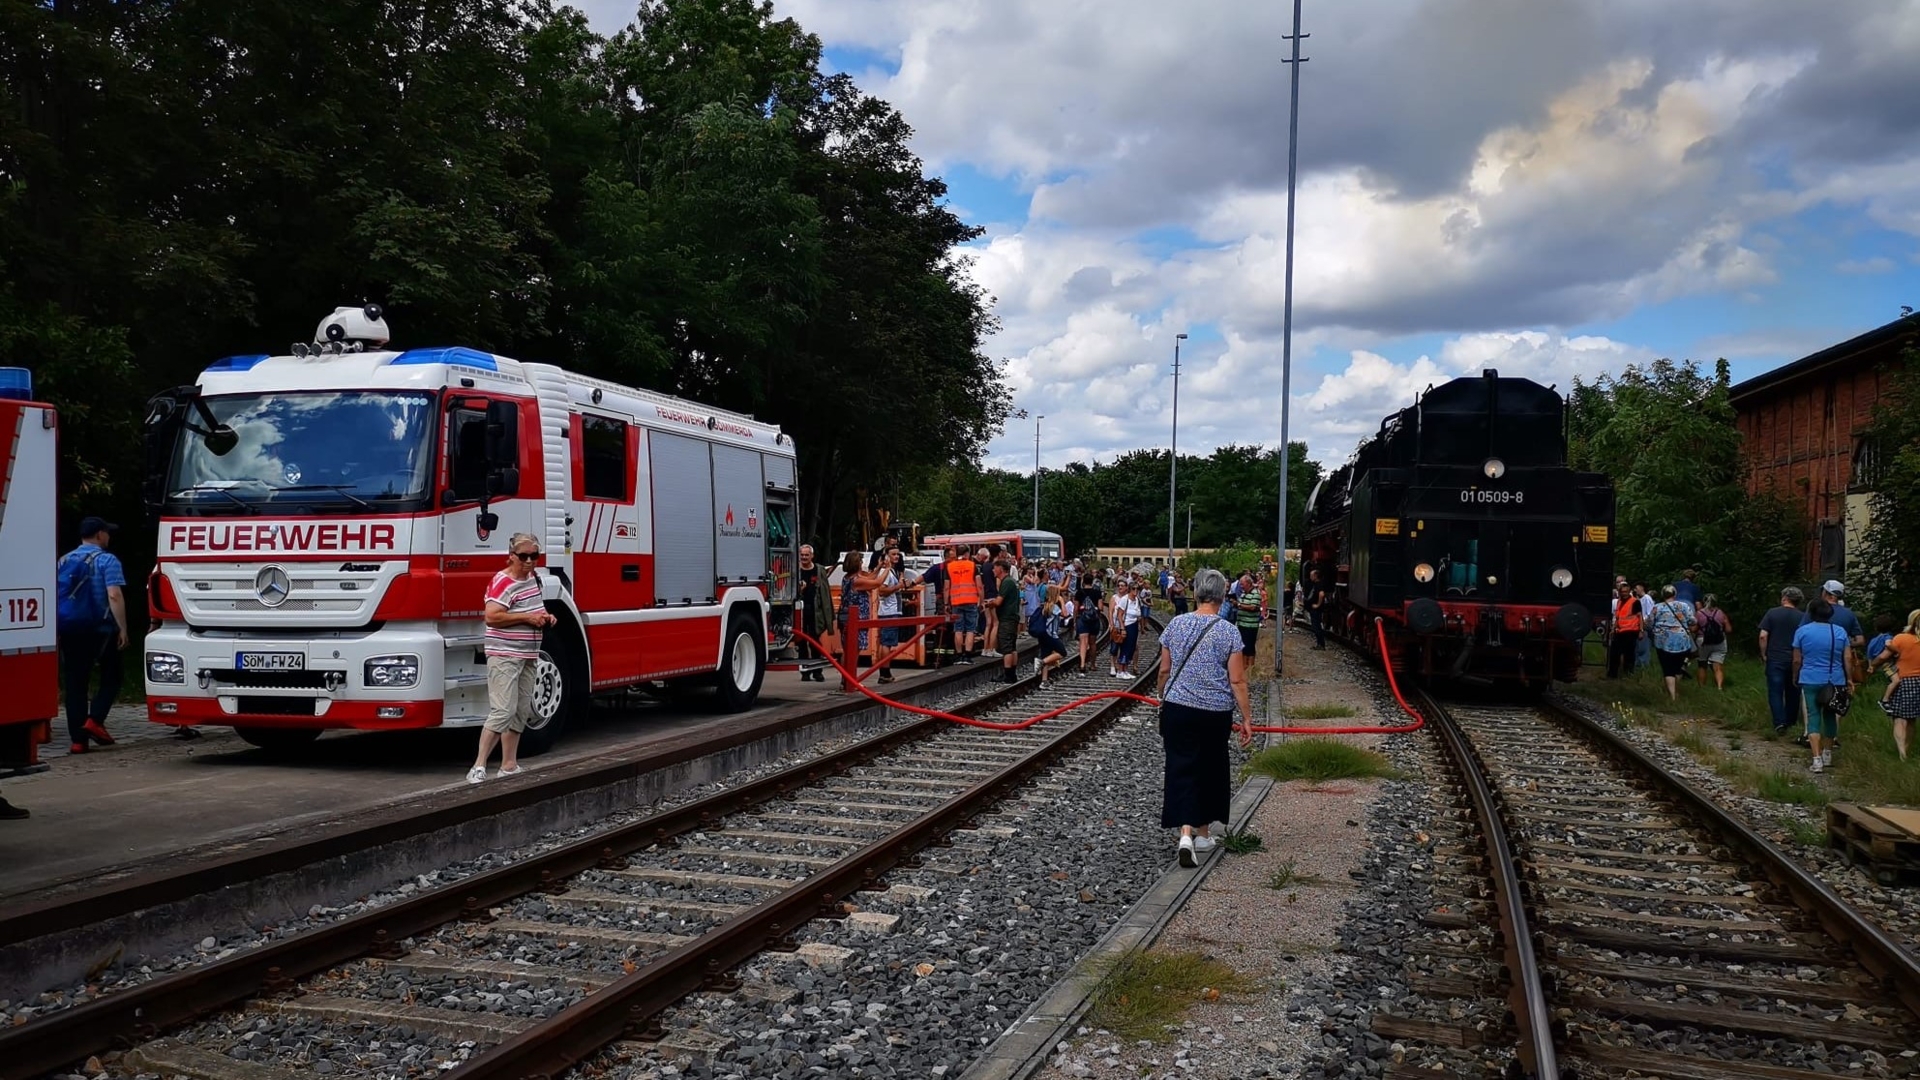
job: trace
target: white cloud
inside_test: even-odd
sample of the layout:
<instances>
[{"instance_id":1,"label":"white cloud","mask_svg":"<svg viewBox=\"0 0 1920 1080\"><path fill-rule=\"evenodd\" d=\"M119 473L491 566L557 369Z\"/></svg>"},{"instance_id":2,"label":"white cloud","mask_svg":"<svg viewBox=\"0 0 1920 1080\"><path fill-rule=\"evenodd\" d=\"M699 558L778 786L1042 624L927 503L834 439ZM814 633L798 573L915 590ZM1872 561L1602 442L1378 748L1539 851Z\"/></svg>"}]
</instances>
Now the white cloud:
<instances>
[{"instance_id":1,"label":"white cloud","mask_svg":"<svg viewBox=\"0 0 1920 1080\"><path fill-rule=\"evenodd\" d=\"M1892 273L1898 269L1898 264L1891 258L1884 256L1875 256L1870 258L1843 260L1835 266L1836 271L1843 274L1858 275L1871 275Z\"/></svg>"},{"instance_id":2,"label":"white cloud","mask_svg":"<svg viewBox=\"0 0 1920 1080\"><path fill-rule=\"evenodd\" d=\"M1807 342L1809 330L1671 322L1676 340L1630 344L1577 331L1690 297L1773 298L1788 275L1854 273L1845 288L1911 303L1913 270L1890 258L1848 260L1769 233L1809 209L1835 211L1845 231L1920 231L1920 0L1829 6L1810 19L1803 0L1390 0L1310 4L1302 92L1295 287L1295 357L1343 356L1343 367L1295 382L1295 432L1334 461L1427 382L1489 366L1559 384L1659 354L1761 356ZM894 103L916 130L915 148L936 172L961 164L1031 195L1029 212L968 249L972 277L996 298L1001 331L986 347L1005 364L1018 404L1042 414L1046 461L1167 444L1172 425L1171 335L1194 330L1180 391L1181 445L1201 452L1223 441L1277 442L1285 193L1289 4L1209 0L774 0L833 49L876 55L885 70L855 72L864 88ZM1030 468L1033 434L1017 425L992 447L995 462ZM623 25L632 4L597 0L587 6L601 30ZM1431 354L1406 362L1411 334L1446 336ZM1770 307L1748 303L1760 324Z\"/></svg>"}]
</instances>

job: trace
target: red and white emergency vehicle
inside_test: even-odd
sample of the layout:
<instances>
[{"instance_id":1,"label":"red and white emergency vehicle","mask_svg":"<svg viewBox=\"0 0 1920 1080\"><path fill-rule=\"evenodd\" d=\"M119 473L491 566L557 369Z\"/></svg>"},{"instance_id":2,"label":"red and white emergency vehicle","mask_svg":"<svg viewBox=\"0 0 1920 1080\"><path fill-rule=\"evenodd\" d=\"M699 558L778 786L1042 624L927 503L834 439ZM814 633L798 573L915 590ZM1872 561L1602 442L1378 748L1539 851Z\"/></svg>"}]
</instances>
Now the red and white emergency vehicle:
<instances>
[{"instance_id":1,"label":"red and white emergency vehicle","mask_svg":"<svg viewBox=\"0 0 1920 1080\"><path fill-rule=\"evenodd\" d=\"M0 369L0 462L5 463L0 485L0 606L0 718L0 778L45 770L37 749L50 738L50 723L59 711L59 683L56 644L56 566L59 556L56 532L57 419L53 406L33 401L29 377L22 369Z\"/></svg>"},{"instance_id":2,"label":"red and white emergency vehicle","mask_svg":"<svg viewBox=\"0 0 1920 1080\"><path fill-rule=\"evenodd\" d=\"M327 728L391 729L480 724L487 714L482 595L517 532L535 536L545 553L538 570L548 610L559 618L543 639L535 718L522 745L535 752L551 744L596 692L661 683L711 683L725 707L744 710L757 698L771 649L787 646L794 599L796 458L791 440L772 424L711 407L464 347L392 350L379 307L339 308L291 355L230 357L207 368L197 384L157 396L150 407L147 496L160 521L145 659L150 720L169 725L232 724L250 743L277 748L302 744Z\"/></svg>"}]
</instances>

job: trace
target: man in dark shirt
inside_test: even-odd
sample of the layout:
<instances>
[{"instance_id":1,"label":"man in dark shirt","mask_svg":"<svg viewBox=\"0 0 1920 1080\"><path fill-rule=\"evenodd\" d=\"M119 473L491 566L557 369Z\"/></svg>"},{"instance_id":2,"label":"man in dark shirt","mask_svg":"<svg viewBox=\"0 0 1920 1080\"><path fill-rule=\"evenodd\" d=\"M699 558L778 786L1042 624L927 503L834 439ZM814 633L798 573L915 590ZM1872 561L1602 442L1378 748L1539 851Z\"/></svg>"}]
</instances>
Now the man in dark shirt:
<instances>
[{"instance_id":1,"label":"man in dark shirt","mask_svg":"<svg viewBox=\"0 0 1920 1080\"><path fill-rule=\"evenodd\" d=\"M1769 610L1759 623L1759 647L1765 662L1769 706L1775 735L1785 734L1798 714L1798 696L1791 684L1793 638L1803 620L1804 595L1798 588L1790 586L1782 590L1779 606Z\"/></svg>"},{"instance_id":2,"label":"man in dark shirt","mask_svg":"<svg viewBox=\"0 0 1920 1080\"><path fill-rule=\"evenodd\" d=\"M1683 572L1682 580L1674 583L1675 599L1686 603L1697 610L1700 606L1705 594L1696 581L1697 571L1690 567Z\"/></svg>"},{"instance_id":3,"label":"man in dark shirt","mask_svg":"<svg viewBox=\"0 0 1920 1080\"><path fill-rule=\"evenodd\" d=\"M986 601L998 614L995 647L1001 657L1004 671L1002 678L1005 683L1018 682L1017 666L1019 661L1017 642L1020 625L1021 588L1006 562L994 562L994 572L996 583L995 599Z\"/></svg>"}]
</instances>

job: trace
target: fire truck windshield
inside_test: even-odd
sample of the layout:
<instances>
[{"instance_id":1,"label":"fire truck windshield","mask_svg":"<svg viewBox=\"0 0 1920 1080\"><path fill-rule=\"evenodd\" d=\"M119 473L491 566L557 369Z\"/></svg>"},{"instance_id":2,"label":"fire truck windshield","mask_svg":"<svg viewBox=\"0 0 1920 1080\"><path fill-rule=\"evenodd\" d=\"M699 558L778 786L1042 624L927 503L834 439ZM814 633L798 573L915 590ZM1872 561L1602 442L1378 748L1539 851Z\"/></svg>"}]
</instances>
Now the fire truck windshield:
<instances>
[{"instance_id":1,"label":"fire truck windshield","mask_svg":"<svg viewBox=\"0 0 1920 1080\"><path fill-rule=\"evenodd\" d=\"M198 514L274 513L376 508L387 512L417 508L429 497L432 474L431 439L434 399L429 393L376 391L299 391L216 396L204 399L217 422L232 429L239 443L221 455L196 430L181 431L174 448L167 483L169 510Z\"/></svg>"}]
</instances>

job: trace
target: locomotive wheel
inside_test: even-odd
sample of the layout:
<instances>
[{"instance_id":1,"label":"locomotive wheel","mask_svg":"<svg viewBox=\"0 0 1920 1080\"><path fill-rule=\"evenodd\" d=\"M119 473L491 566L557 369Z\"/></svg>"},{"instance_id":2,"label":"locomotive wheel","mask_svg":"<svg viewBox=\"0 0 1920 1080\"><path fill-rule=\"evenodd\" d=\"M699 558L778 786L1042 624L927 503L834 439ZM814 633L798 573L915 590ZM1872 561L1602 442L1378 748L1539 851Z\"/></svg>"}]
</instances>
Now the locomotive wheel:
<instances>
[{"instance_id":1,"label":"locomotive wheel","mask_svg":"<svg viewBox=\"0 0 1920 1080\"><path fill-rule=\"evenodd\" d=\"M545 633L536 665L532 715L521 737L519 752L530 756L544 753L555 745L576 714L584 710L587 698L586 677L569 629L558 622Z\"/></svg>"},{"instance_id":2,"label":"locomotive wheel","mask_svg":"<svg viewBox=\"0 0 1920 1080\"><path fill-rule=\"evenodd\" d=\"M764 644L759 635L757 623L748 617L737 615L729 619L721 670L715 674L716 700L720 708L729 712L740 712L752 707L762 686L766 664Z\"/></svg>"},{"instance_id":3,"label":"locomotive wheel","mask_svg":"<svg viewBox=\"0 0 1920 1080\"><path fill-rule=\"evenodd\" d=\"M235 727L235 731L245 742L274 754L284 754L304 747L315 741L322 734L321 729L313 728L241 727Z\"/></svg>"}]
</instances>

